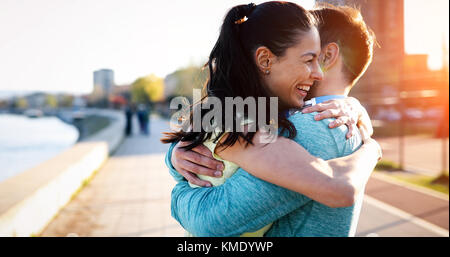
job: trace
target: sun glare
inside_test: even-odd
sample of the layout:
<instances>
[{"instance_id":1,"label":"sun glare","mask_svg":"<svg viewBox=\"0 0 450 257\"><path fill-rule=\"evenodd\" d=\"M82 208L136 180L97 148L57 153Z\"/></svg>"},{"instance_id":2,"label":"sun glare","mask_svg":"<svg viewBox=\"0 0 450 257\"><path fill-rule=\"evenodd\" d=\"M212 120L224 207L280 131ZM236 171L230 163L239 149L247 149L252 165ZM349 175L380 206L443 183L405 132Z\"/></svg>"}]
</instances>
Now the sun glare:
<instances>
[{"instance_id":1,"label":"sun glare","mask_svg":"<svg viewBox=\"0 0 450 257\"><path fill-rule=\"evenodd\" d=\"M442 68L443 62L445 60L449 60L443 55L448 55L449 41L449 9L448 11L449 2L445 0L433 0L425 2L420 0L405 0L405 51L409 54L415 54L417 53L428 54L428 64L429 68L434 70Z\"/></svg>"}]
</instances>

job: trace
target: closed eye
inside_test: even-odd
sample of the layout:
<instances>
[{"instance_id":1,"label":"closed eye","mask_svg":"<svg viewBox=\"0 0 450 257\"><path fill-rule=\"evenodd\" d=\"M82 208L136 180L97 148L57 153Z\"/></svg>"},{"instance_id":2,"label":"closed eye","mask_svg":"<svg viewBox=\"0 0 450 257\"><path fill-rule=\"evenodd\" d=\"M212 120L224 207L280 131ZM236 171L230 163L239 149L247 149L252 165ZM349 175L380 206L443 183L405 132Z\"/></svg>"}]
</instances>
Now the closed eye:
<instances>
[{"instance_id":1,"label":"closed eye","mask_svg":"<svg viewBox=\"0 0 450 257\"><path fill-rule=\"evenodd\" d=\"M312 58L307 60L306 63L312 63L317 59L314 57Z\"/></svg>"},{"instance_id":2,"label":"closed eye","mask_svg":"<svg viewBox=\"0 0 450 257\"><path fill-rule=\"evenodd\" d=\"M302 57L308 57L311 59L308 59L304 62L308 64L309 64L314 62L317 58L318 55L315 53L309 52L307 53L302 55Z\"/></svg>"}]
</instances>

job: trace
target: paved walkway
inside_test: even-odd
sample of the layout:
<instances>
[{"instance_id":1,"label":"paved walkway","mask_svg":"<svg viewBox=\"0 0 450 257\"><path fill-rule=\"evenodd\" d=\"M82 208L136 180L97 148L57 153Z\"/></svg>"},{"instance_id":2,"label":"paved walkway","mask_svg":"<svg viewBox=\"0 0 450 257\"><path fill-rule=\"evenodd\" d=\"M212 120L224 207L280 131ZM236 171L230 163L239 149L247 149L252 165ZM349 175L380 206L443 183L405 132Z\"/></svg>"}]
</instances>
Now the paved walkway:
<instances>
[{"instance_id":1,"label":"paved walkway","mask_svg":"<svg viewBox=\"0 0 450 257\"><path fill-rule=\"evenodd\" d=\"M152 120L150 132L152 136L139 135L136 129L133 136L127 138L115 153L109 159L104 166L95 176L47 227L41 236L133 236L184 236L183 230L171 216L170 211L170 198L171 190L175 184L172 178L167 171L164 162L164 157L168 147L159 142L160 132L168 130L168 123L161 120ZM134 128L138 127L135 121Z\"/></svg>"},{"instance_id":2,"label":"paved walkway","mask_svg":"<svg viewBox=\"0 0 450 257\"><path fill-rule=\"evenodd\" d=\"M449 203L448 196L446 195L407 185L391 178L376 174L373 174L366 187L364 203L357 229L357 236L417 236L421 237L426 236L449 236Z\"/></svg>"},{"instance_id":3,"label":"paved walkway","mask_svg":"<svg viewBox=\"0 0 450 257\"><path fill-rule=\"evenodd\" d=\"M404 165L406 170L424 174L426 175L435 176L440 174L442 170L442 148L443 143L441 139L435 138L428 136L406 136L404 139ZM393 161L397 163L400 163L399 154L399 138L381 138L376 140L380 143L383 150L383 159ZM448 153L447 151L446 169L448 172L449 168ZM447 150L449 146L449 138L445 141Z\"/></svg>"},{"instance_id":4,"label":"paved walkway","mask_svg":"<svg viewBox=\"0 0 450 257\"><path fill-rule=\"evenodd\" d=\"M164 164L164 156L168 146L159 142L160 132L168 130L168 122L158 119L152 119L150 137L136 134L126 139L113 156L111 156L104 166L94 177L55 218L43 232L41 236L183 236L184 232L180 225L170 215L170 195L174 183ZM357 231L357 236L448 236L448 199L441 199L372 177L366 189L366 195Z\"/></svg>"}]
</instances>

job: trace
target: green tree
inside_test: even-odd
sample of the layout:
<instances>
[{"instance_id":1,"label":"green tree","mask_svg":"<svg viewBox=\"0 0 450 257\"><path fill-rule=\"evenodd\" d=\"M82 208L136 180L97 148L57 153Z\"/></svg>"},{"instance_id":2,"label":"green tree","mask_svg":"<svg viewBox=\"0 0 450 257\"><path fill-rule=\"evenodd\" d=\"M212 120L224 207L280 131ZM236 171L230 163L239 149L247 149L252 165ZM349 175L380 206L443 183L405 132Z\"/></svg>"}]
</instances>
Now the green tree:
<instances>
[{"instance_id":1,"label":"green tree","mask_svg":"<svg viewBox=\"0 0 450 257\"><path fill-rule=\"evenodd\" d=\"M193 91L194 88L201 89L207 78L208 73L207 69L204 69L200 66L191 65L191 66L185 68L179 69L172 73L167 76L167 80L171 83L170 88L171 92L168 92L167 95L179 95L183 96L192 97Z\"/></svg>"},{"instance_id":2,"label":"green tree","mask_svg":"<svg viewBox=\"0 0 450 257\"><path fill-rule=\"evenodd\" d=\"M156 76L152 74L152 75L147 76L139 78L132 83L131 90L132 102L137 103L145 103L159 101L163 99L164 86L163 79Z\"/></svg>"},{"instance_id":3,"label":"green tree","mask_svg":"<svg viewBox=\"0 0 450 257\"><path fill-rule=\"evenodd\" d=\"M28 107L28 102L26 98L25 97L21 97L17 99L15 103L15 105L17 108L24 109Z\"/></svg>"},{"instance_id":4,"label":"green tree","mask_svg":"<svg viewBox=\"0 0 450 257\"><path fill-rule=\"evenodd\" d=\"M60 101L59 105L62 107L71 107L73 104L74 99L73 95L63 95L60 100Z\"/></svg>"},{"instance_id":5,"label":"green tree","mask_svg":"<svg viewBox=\"0 0 450 257\"><path fill-rule=\"evenodd\" d=\"M52 108L56 108L58 107L58 103L57 98L53 95L47 94L49 95L46 95L45 105Z\"/></svg>"}]
</instances>

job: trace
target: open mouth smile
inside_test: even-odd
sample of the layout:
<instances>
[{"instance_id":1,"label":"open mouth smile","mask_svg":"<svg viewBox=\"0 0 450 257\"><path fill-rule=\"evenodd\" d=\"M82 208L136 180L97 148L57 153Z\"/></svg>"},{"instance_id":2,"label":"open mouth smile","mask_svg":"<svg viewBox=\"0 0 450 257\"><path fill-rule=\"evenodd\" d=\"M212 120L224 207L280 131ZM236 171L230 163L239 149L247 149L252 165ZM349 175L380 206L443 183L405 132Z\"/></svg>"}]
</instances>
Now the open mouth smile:
<instances>
[{"instance_id":1,"label":"open mouth smile","mask_svg":"<svg viewBox=\"0 0 450 257\"><path fill-rule=\"evenodd\" d=\"M309 85L297 85L296 88L299 94L303 96L304 97L305 97L310 89L311 86Z\"/></svg>"}]
</instances>

